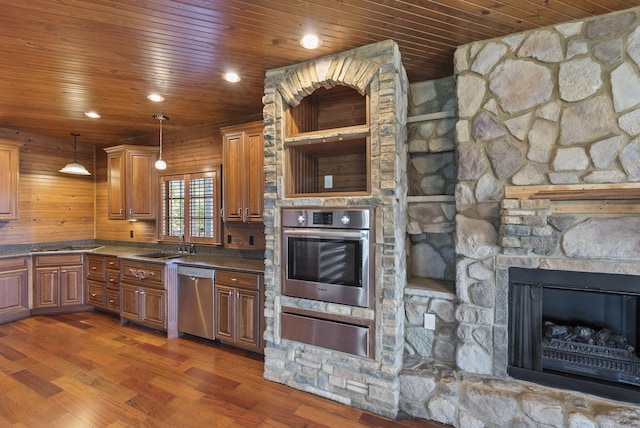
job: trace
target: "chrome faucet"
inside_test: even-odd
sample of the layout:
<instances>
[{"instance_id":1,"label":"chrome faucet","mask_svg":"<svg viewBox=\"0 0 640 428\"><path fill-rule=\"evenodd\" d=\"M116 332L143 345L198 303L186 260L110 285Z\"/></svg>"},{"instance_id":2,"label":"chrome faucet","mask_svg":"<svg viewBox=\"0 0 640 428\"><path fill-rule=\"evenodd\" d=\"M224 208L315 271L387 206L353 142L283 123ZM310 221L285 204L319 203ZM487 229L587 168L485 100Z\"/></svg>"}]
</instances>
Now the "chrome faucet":
<instances>
[{"instance_id":1,"label":"chrome faucet","mask_svg":"<svg viewBox=\"0 0 640 428\"><path fill-rule=\"evenodd\" d=\"M185 241L184 235L182 233L179 238L179 242L178 251L180 253L186 253L188 252L187 247Z\"/></svg>"}]
</instances>

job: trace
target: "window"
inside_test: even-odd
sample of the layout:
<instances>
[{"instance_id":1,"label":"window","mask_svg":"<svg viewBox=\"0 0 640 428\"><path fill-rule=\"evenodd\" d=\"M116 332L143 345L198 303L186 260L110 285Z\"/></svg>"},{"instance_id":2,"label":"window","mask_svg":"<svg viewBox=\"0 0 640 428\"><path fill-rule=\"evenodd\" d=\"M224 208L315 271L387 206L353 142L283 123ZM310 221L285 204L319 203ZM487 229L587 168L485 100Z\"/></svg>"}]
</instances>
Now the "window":
<instances>
[{"instance_id":1,"label":"window","mask_svg":"<svg viewBox=\"0 0 640 428\"><path fill-rule=\"evenodd\" d=\"M182 237L186 243L196 243L222 245L219 216L221 195L220 188L219 170L210 172L190 174L161 176L161 206L162 218L160 222L159 238L163 241L179 242Z\"/></svg>"}]
</instances>

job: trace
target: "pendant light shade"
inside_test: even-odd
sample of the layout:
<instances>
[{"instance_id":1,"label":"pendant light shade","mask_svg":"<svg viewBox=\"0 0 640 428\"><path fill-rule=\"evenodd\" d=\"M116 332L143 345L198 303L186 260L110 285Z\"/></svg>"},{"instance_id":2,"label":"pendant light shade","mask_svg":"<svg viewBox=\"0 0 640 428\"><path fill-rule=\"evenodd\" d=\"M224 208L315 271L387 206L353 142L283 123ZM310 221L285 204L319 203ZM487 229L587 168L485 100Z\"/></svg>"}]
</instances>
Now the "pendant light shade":
<instances>
[{"instance_id":1,"label":"pendant light shade","mask_svg":"<svg viewBox=\"0 0 640 428\"><path fill-rule=\"evenodd\" d=\"M155 168L159 170L165 170L167 166L166 162L162 158L163 141L162 122L169 119L168 117L161 113L153 115L155 119L159 120L160 124L159 137L159 145L160 149L159 154L159 159L155 163Z\"/></svg>"},{"instance_id":2,"label":"pendant light shade","mask_svg":"<svg viewBox=\"0 0 640 428\"><path fill-rule=\"evenodd\" d=\"M70 134L74 136L74 156L73 161L62 168L59 172L68 174L79 175L91 175L91 173L82 165L77 161L76 151L77 145L77 138L80 134L73 132Z\"/></svg>"}]
</instances>

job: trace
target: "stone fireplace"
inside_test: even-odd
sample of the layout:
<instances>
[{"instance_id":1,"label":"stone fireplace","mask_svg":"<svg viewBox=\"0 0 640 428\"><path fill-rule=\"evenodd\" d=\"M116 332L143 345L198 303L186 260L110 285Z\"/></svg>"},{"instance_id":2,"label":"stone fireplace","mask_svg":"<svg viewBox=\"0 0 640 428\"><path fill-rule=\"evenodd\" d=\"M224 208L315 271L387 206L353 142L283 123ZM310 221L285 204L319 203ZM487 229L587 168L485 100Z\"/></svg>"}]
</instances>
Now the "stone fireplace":
<instances>
[{"instance_id":1,"label":"stone fireplace","mask_svg":"<svg viewBox=\"0 0 640 428\"><path fill-rule=\"evenodd\" d=\"M512 377L551 386L580 391L636 404L640 403L640 359L637 355L639 340L640 276L536 269L509 268L509 319L508 326L509 348L508 372Z\"/></svg>"}]
</instances>

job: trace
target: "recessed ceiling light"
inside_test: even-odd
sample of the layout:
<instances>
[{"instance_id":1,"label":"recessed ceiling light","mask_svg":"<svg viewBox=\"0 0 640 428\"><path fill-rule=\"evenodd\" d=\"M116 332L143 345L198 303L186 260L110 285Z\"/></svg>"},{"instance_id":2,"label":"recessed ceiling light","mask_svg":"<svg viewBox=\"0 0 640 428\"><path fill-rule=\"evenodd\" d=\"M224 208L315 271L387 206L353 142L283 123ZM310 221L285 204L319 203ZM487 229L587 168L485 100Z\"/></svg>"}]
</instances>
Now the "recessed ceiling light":
<instances>
[{"instance_id":1,"label":"recessed ceiling light","mask_svg":"<svg viewBox=\"0 0 640 428\"><path fill-rule=\"evenodd\" d=\"M318 36L313 34L307 34L300 39L300 42L301 46L307 49L315 49L321 46L322 42Z\"/></svg>"},{"instance_id":2,"label":"recessed ceiling light","mask_svg":"<svg viewBox=\"0 0 640 428\"><path fill-rule=\"evenodd\" d=\"M102 117L97 112L93 111L87 111L89 112L84 112L84 113L87 117L96 119Z\"/></svg>"},{"instance_id":3,"label":"recessed ceiling light","mask_svg":"<svg viewBox=\"0 0 640 428\"><path fill-rule=\"evenodd\" d=\"M165 98L159 94L155 93L151 93L153 94L149 94L147 97L150 101L157 102L161 102L165 100Z\"/></svg>"},{"instance_id":4,"label":"recessed ceiling light","mask_svg":"<svg viewBox=\"0 0 640 428\"><path fill-rule=\"evenodd\" d=\"M239 75L237 73L233 72L227 72L223 76L226 81L233 83L239 82L241 79Z\"/></svg>"}]
</instances>

